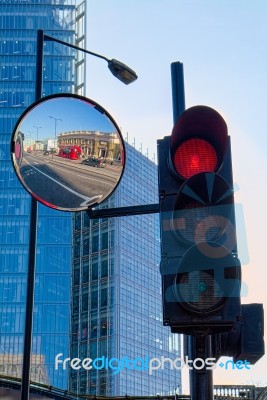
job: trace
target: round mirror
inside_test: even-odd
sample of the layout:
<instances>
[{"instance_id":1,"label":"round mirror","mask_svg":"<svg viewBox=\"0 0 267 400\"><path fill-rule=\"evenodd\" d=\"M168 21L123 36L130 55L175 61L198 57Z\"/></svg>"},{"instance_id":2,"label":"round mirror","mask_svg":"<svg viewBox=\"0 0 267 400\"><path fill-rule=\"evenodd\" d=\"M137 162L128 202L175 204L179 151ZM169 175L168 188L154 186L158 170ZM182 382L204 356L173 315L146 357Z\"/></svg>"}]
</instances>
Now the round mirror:
<instances>
[{"instance_id":1,"label":"round mirror","mask_svg":"<svg viewBox=\"0 0 267 400\"><path fill-rule=\"evenodd\" d=\"M106 110L93 101L81 96L63 94L44 97L29 107L19 119L13 132L11 145L12 161L19 180L28 192L36 199L45 205L63 211L78 211L87 209L103 202L116 188L123 174L125 159L125 153L123 139L118 126Z\"/></svg>"}]
</instances>

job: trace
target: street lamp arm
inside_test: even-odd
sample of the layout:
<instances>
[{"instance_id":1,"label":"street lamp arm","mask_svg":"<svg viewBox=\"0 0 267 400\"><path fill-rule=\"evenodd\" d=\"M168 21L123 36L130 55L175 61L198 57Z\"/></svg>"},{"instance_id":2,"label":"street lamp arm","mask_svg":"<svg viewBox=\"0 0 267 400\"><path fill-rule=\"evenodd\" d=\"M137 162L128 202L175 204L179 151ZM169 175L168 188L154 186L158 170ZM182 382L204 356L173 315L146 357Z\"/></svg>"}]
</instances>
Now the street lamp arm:
<instances>
[{"instance_id":1,"label":"street lamp arm","mask_svg":"<svg viewBox=\"0 0 267 400\"><path fill-rule=\"evenodd\" d=\"M72 48L83 52L90 55L103 59L108 62L108 67L113 75L127 85L135 81L138 77L134 70L133 70L125 64L115 59L109 59L106 57L99 54L82 48L72 44L50 36L45 34L43 36L44 40L49 41L53 41Z\"/></svg>"},{"instance_id":2,"label":"street lamp arm","mask_svg":"<svg viewBox=\"0 0 267 400\"><path fill-rule=\"evenodd\" d=\"M49 41L53 41L67 46L91 55L101 58L109 62L110 60L104 56L101 55L88 50L82 48L67 42L61 40L50 36L45 34L44 35L44 40Z\"/></svg>"},{"instance_id":3,"label":"street lamp arm","mask_svg":"<svg viewBox=\"0 0 267 400\"><path fill-rule=\"evenodd\" d=\"M62 121L62 119L53 117L54 116L48 116L51 118L55 120L56 121Z\"/></svg>"}]
</instances>

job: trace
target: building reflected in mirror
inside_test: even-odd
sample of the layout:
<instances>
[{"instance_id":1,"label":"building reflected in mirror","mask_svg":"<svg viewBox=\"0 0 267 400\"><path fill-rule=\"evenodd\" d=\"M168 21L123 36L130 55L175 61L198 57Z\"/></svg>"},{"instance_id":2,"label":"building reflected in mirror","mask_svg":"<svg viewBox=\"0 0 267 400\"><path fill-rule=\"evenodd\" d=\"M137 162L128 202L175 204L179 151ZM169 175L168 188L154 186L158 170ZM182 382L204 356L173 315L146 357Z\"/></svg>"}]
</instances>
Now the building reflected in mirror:
<instances>
[{"instance_id":1,"label":"building reflected in mirror","mask_svg":"<svg viewBox=\"0 0 267 400\"><path fill-rule=\"evenodd\" d=\"M64 153L69 154L65 151L72 148L70 147L76 146L81 149L78 152L82 158L92 157L96 159L100 159L104 160L108 164L113 164L113 162L121 162L122 158L122 152L121 141L119 140L117 132L112 133L108 132L90 131L72 131L68 132L63 132L58 135L58 141L57 145L59 154Z\"/></svg>"}]
</instances>

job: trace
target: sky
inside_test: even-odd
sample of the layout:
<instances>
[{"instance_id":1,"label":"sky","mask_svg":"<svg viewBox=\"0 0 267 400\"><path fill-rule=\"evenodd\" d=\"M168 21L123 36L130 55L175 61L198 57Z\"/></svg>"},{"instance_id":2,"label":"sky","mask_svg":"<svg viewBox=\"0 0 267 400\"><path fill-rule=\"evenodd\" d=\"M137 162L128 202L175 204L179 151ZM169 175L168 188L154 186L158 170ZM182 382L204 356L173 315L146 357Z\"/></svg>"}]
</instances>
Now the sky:
<instances>
[{"instance_id":1,"label":"sky","mask_svg":"<svg viewBox=\"0 0 267 400\"><path fill-rule=\"evenodd\" d=\"M37 140L43 140L49 138L53 138L60 133L65 132L84 130L93 131L112 132L116 131L116 128L111 120L104 114L94 107L94 105L77 98L60 96L51 98L45 101L42 101L28 111L22 118L17 128L18 131L22 131L26 137ZM75 119L72 117L75 115Z\"/></svg>"},{"instance_id":2,"label":"sky","mask_svg":"<svg viewBox=\"0 0 267 400\"><path fill-rule=\"evenodd\" d=\"M267 0L88 0L87 5L87 49L124 62L137 72L138 80L128 87L113 77L102 59L87 56L87 96L102 105L114 118L121 130L124 137L152 159L156 159L157 140L171 134L173 124L170 64L179 60L184 66L186 108L203 104L214 108L225 118L231 138L234 179L236 189L235 201L242 207L245 229L240 224L239 249L247 247L248 259L244 256L242 267L242 279L245 288L242 303L263 303L267 311L266 269L267 265L264 250L266 246L266 233L267 217L265 200L267 196L267 122L267 29L266 25L267 9ZM214 384L250 384L267 385L267 356L264 357L248 371L214 371Z\"/></svg>"}]
</instances>

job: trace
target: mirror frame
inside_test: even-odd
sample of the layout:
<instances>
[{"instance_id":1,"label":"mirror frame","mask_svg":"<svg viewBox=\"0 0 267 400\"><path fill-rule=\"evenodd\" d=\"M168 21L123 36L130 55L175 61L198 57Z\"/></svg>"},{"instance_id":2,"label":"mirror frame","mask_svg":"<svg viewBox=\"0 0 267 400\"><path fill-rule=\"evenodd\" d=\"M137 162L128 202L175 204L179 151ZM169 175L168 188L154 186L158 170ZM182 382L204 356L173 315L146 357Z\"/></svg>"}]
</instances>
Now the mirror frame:
<instances>
[{"instance_id":1,"label":"mirror frame","mask_svg":"<svg viewBox=\"0 0 267 400\"><path fill-rule=\"evenodd\" d=\"M15 125L12 133L10 147L11 161L16 174L19 181L25 190L35 199L42 204L50 208L65 212L79 212L88 210L93 208L105 202L114 192L117 188L121 180L125 170L126 158L126 152L124 140L121 132L116 122L110 114L103 106L91 99L81 95L68 93L59 93L45 96L36 101L26 108L20 116ZM104 199L90 205L83 208L64 208L45 201L32 191L24 182L21 176L18 168L19 162L15 158L16 144L15 137L20 124L27 115L35 108L40 104L50 100L56 99L58 98L71 98L79 100L84 102L93 107L100 113L106 116L115 127L121 143L123 154L123 159L122 170L119 178L116 185L113 189Z\"/></svg>"}]
</instances>

